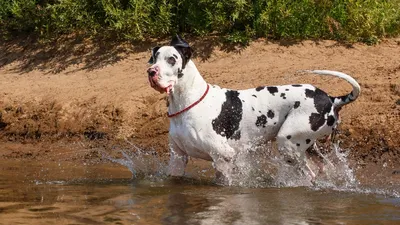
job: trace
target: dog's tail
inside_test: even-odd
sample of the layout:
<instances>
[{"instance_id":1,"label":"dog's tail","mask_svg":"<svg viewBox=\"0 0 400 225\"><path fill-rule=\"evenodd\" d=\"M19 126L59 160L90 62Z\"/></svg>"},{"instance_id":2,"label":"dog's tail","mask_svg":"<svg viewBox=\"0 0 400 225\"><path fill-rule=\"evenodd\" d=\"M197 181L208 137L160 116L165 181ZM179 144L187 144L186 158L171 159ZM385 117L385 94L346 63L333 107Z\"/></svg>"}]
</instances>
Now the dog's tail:
<instances>
[{"instance_id":1,"label":"dog's tail","mask_svg":"<svg viewBox=\"0 0 400 225\"><path fill-rule=\"evenodd\" d=\"M353 89L349 94L337 97L333 97L332 99L333 103L336 107L340 107L344 105L348 104L356 100L359 95L361 91L360 85L358 83L355 79L348 75L344 73L336 71L324 70L304 70L301 72L305 72L323 75L329 75L339 77L344 79L352 85Z\"/></svg>"}]
</instances>

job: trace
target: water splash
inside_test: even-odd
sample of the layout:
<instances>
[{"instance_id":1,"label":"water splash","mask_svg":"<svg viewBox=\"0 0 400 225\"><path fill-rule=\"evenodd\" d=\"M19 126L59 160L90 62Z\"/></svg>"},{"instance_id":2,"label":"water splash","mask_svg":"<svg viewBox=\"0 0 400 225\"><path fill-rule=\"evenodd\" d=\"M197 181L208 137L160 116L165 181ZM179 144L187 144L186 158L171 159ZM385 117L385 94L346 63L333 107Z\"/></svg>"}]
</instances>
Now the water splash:
<instances>
[{"instance_id":1,"label":"water splash","mask_svg":"<svg viewBox=\"0 0 400 225\"><path fill-rule=\"evenodd\" d=\"M353 170L349 165L346 151L339 146L339 142L328 145L324 144L315 144L314 151L318 156L320 165L311 159L307 161L308 165L315 171L317 171L315 179L311 177L306 168L298 167L289 164L278 152L273 142L268 142L265 146L251 147L237 155L235 162L235 169L231 177L232 181L230 185L235 186L256 188L279 187L292 187L305 186L315 190L330 190L370 194L376 194L396 197L400 197L400 194L392 188L373 188L360 185L355 176ZM167 165L168 159L159 155L155 150L144 150L129 142L131 148L118 149L121 157L112 157L103 150L103 157L113 162L124 166L131 171L133 179L137 179L155 181L163 181L167 180ZM191 160L186 169L185 178L189 178L188 182L195 183L208 183L215 178L213 169L205 167L204 164L198 163L203 160ZM321 164L323 169L319 171Z\"/></svg>"},{"instance_id":2,"label":"water splash","mask_svg":"<svg viewBox=\"0 0 400 225\"><path fill-rule=\"evenodd\" d=\"M314 161L309 158L307 162L308 167L300 165L294 165L288 162L281 156L272 142L268 142L265 146L256 148L249 148L238 155L235 162L237 169L235 174L231 177L233 185L253 187L292 187L303 186L325 188L354 188L357 184L353 171L349 166L346 153L344 150L339 147L339 143L331 144L330 149L323 149L316 144L313 148L317 155L318 160ZM315 177L312 176L309 168L314 171L318 171Z\"/></svg>"},{"instance_id":3,"label":"water splash","mask_svg":"<svg viewBox=\"0 0 400 225\"><path fill-rule=\"evenodd\" d=\"M317 153L323 158L324 162L324 168L325 168L323 176L316 180L316 185L314 185L318 187L331 188L338 188L338 187L347 189L351 188L355 188L359 183L355 179L354 171L350 168L349 163L347 159L347 151L345 151L339 147L339 143L332 143L331 146L331 151L325 155L321 153L320 148L316 147L314 148Z\"/></svg>"},{"instance_id":4,"label":"water splash","mask_svg":"<svg viewBox=\"0 0 400 225\"><path fill-rule=\"evenodd\" d=\"M118 150L122 157L117 158L110 156L107 152L103 151L102 152L103 157L115 163L119 164L128 168L131 173L133 179L152 179L161 180L167 178L166 171L167 165L166 160L159 156L157 152L154 149L150 150L143 150L131 142L127 141L131 146L133 148L122 149L122 148Z\"/></svg>"},{"instance_id":5,"label":"water splash","mask_svg":"<svg viewBox=\"0 0 400 225\"><path fill-rule=\"evenodd\" d=\"M235 186L250 187L283 187L314 186L324 188L335 188L339 187L346 188L354 187L357 183L352 170L348 165L347 158L343 150L339 148L338 143L331 146L333 149L326 154L321 153L320 148L316 145L314 149L322 159L324 171L317 174L314 180L307 171L307 168L301 168L288 164L282 156L277 152L273 142L268 142L265 146L251 147L237 155L235 161L235 170L231 177L231 185ZM118 149L122 157L116 158L111 156L103 150L103 157L113 162L124 166L130 170L134 179L155 179L166 179L167 160L158 155L156 151L152 150L143 150L132 143L127 141L132 148ZM189 168L195 166L189 163L187 171L199 170L196 172L187 172L191 177L200 179L210 172L208 169L194 168ZM314 162L309 160L308 165L315 169L319 167Z\"/></svg>"}]
</instances>

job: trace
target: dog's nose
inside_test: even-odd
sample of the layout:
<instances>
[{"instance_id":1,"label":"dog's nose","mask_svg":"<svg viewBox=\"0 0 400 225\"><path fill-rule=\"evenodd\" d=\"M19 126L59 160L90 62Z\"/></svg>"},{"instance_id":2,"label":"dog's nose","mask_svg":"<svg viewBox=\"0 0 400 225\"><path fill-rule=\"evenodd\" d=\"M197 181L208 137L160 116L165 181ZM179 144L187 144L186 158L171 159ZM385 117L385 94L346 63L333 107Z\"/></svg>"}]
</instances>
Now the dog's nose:
<instances>
[{"instance_id":1,"label":"dog's nose","mask_svg":"<svg viewBox=\"0 0 400 225\"><path fill-rule=\"evenodd\" d=\"M150 67L147 71L148 75L151 77L152 77L158 74L159 69L157 68L159 67Z\"/></svg>"}]
</instances>

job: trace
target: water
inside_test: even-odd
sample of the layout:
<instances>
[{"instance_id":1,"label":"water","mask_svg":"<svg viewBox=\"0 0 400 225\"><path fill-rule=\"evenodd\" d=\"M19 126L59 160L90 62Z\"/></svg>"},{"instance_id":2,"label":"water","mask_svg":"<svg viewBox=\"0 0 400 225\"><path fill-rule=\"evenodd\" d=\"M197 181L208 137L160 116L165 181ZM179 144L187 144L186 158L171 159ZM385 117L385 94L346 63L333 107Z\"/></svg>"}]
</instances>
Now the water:
<instances>
[{"instance_id":1,"label":"water","mask_svg":"<svg viewBox=\"0 0 400 225\"><path fill-rule=\"evenodd\" d=\"M153 152L144 152L132 145L132 149L121 149L121 158L112 158L104 152L104 156L114 163L88 164L64 162L2 160L0 164L0 224L250 224L400 224L400 198L398 192L400 185L394 178L391 186L387 183L374 183L369 186L358 181L353 171L349 166L345 156L337 146L329 153L324 154L325 173L318 174L317 179L311 184L307 183L307 176L294 176L298 172L286 166L277 155L266 160L255 152L238 157L237 163L245 165L249 160L253 161L252 167L246 166L237 172L235 186L222 186L214 183L214 171L210 163L199 160L191 160L188 165L187 174L184 179L172 179L165 176L166 161Z\"/></svg>"}]
</instances>

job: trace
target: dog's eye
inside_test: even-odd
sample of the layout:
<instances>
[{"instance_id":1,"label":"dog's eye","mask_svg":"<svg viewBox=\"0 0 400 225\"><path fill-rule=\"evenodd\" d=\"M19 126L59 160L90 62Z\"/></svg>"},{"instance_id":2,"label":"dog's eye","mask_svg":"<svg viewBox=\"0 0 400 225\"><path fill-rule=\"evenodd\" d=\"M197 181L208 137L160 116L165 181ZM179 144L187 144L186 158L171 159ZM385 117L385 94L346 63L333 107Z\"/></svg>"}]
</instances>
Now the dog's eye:
<instances>
[{"instance_id":1,"label":"dog's eye","mask_svg":"<svg viewBox=\"0 0 400 225\"><path fill-rule=\"evenodd\" d=\"M167 60L167 62L173 66L174 66L175 62L176 64L176 59L173 57L169 57Z\"/></svg>"}]
</instances>

